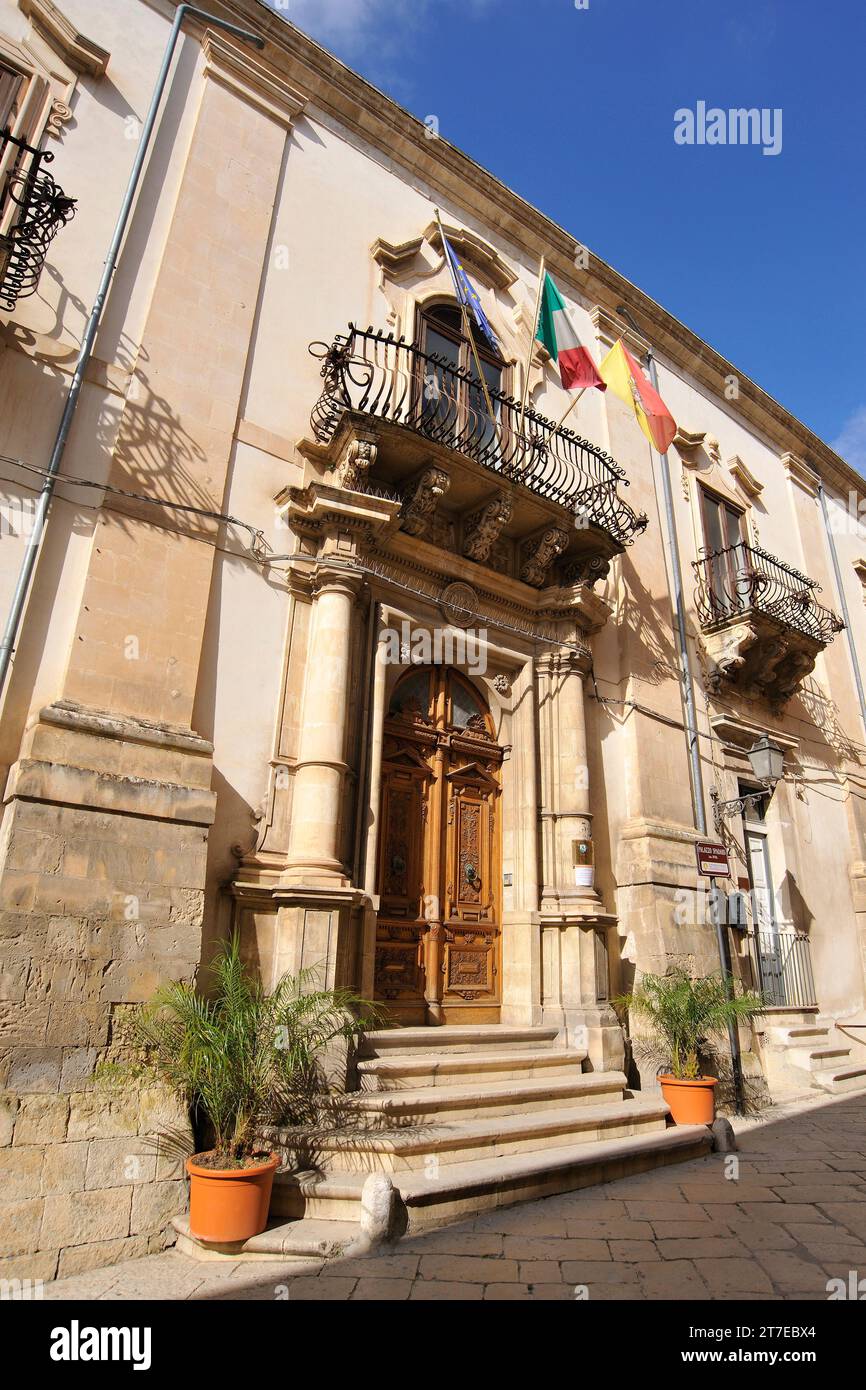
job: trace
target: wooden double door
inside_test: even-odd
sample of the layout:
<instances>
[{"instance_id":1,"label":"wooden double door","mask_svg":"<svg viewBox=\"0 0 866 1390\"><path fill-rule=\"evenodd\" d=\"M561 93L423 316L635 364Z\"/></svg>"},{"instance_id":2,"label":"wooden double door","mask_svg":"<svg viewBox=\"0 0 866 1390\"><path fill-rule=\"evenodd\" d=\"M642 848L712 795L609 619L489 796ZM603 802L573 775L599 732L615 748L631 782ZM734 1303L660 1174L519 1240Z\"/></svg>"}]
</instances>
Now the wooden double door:
<instances>
[{"instance_id":1,"label":"wooden double door","mask_svg":"<svg viewBox=\"0 0 866 1390\"><path fill-rule=\"evenodd\" d=\"M500 782L502 751L495 738L490 713L479 691L467 679L447 667L412 668L396 686L384 727L378 875L379 906L376 942L375 993L395 1023L498 1022L501 997Z\"/></svg>"}]
</instances>

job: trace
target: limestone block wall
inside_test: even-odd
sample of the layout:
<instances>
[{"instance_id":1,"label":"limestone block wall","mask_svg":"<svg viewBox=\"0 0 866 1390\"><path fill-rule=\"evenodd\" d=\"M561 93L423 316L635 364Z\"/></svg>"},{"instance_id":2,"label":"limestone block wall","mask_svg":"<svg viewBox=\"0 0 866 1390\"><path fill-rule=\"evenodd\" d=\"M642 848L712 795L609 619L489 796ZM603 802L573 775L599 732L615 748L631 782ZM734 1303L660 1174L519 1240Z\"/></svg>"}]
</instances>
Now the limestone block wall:
<instances>
[{"instance_id":1,"label":"limestone block wall","mask_svg":"<svg viewBox=\"0 0 866 1390\"><path fill-rule=\"evenodd\" d=\"M150 997L160 981L194 977L199 961L208 821L212 818L209 744L132 722L95 718L68 704L47 710L30 731L13 775L0 846L0 933L3 965L0 977L0 1177L0 1277L47 1278L161 1248L167 1223L185 1204L183 1175L169 1159L158 1159L145 1141L159 1129L186 1121L154 1091L118 1091L92 1080L96 1064L118 1054L125 1011Z\"/></svg>"}]
</instances>

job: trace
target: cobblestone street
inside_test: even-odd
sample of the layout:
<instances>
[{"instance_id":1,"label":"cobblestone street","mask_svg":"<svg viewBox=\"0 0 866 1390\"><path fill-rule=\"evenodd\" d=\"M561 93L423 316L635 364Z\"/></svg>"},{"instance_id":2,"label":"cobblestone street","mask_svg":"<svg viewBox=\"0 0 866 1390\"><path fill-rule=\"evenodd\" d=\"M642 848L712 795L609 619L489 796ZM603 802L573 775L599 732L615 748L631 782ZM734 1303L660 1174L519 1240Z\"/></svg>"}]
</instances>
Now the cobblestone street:
<instances>
[{"instance_id":1,"label":"cobblestone street","mask_svg":"<svg viewBox=\"0 0 866 1390\"><path fill-rule=\"evenodd\" d=\"M349 1261L202 1263L172 1251L47 1285L47 1299L134 1299L520 1300L684 1300L828 1300L828 1280L866 1279L866 1092L776 1109L758 1122L741 1123L736 1156L715 1155L601 1186L493 1212L401 1242L387 1253Z\"/></svg>"}]
</instances>

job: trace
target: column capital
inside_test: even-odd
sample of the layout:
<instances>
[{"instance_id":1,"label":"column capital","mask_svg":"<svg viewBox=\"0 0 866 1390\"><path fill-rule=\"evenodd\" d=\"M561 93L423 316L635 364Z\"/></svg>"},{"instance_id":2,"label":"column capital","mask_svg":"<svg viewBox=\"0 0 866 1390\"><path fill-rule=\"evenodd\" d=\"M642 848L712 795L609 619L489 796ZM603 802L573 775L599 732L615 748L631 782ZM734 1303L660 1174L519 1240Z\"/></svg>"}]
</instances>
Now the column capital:
<instances>
[{"instance_id":1,"label":"column capital","mask_svg":"<svg viewBox=\"0 0 866 1390\"><path fill-rule=\"evenodd\" d=\"M577 674L582 677L590 672L592 661L592 655L588 648L576 649L571 646L549 650L535 660L537 674L548 676Z\"/></svg>"},{"instance_id":2,"label":"column capital","mask_svg":"<svg viewBox=\"0 0 866 1390\"><path fill-rule=\"evenodd\" d=\"M348 595L354 602L358 598L365 584L363 572L323 561L318 564L310 579L310 592L315 599L324 593L342 593Z\"/></svg>"}]
</instances>

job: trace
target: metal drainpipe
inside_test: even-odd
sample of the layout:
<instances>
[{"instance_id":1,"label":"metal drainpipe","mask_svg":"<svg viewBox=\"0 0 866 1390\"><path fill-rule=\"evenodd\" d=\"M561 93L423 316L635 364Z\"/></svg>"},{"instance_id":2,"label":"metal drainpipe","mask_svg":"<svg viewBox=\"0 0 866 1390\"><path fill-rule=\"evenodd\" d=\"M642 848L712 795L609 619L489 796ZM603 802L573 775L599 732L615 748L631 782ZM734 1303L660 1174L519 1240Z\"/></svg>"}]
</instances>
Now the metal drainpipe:
<instances>
[{"instance_id":1,"label":"metal drainpipe","mask_svg":"<svg viewBox=\"0 0 866 1390\"><path fill-rule=\"evenodd\" d=\"M674 590L674 601L682 675L694 810L696 827L705 836L707 829L702 771L701 766L692 670L688 644L680 558L667 452L660 459L667 532L671 555L671 567ZM653 387L658 392L658 378L654 356L650 346L646 355Z\"/></svg>"},{"instance_id":2,"label":"metal drainpipe","mask_svg":"<svg viewBox=\"0 0 866 1390\"><path fill-rule=\"evenodd\" d=\"M681 663L687 737L689 753L695 825L702 836L707 834L707 826L691 663L688 645L680 557L667 452L660 456L667 533L670 549L679 653ZM739 1036L736 1025L730 1022L727 1029L731 1058L736 1110L739 1115L745 1112L744 1094ZM724 924L719 909L715 879L711 879L712 909L721 972L724 979L730 979ZM647 363L653 388L658 392L658 377L653 351L650 345L647 352ZM641 331L625 306L619 306L617 311L639 335Z\"/></svg>"},{"instance_id":3,"label":"metal drainpipe","mask_svg":"<svg viewBox=\"0 0 866 1390\"><path fill-rule=\"evenodd\" d=\"M837 551L830 523L823 482L818 482L818 494L820 499L825 530L834 570L837 592L846 626L846 632L860 707L862 721L866 732L866 699L850 618Z\"/></svg>"},{"instance_id":4,"label":"metal drainpipe","mask_svg":"<svg viewBox=\"0 0 866 1390\"><path fill-rule=\"evenodd\" d=\"M182 3L177 9L121 207L106 257L98 289L85 328L78 357L35 512L33 526L23 558L0 646L0 697L4 688L58 475L100 322L134 201L183 21L189 14L263 49L264 39L192 5Z\"/></svg>"}]
</instances>

